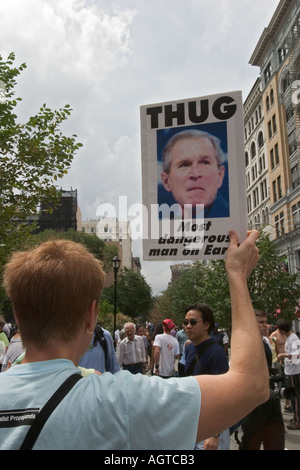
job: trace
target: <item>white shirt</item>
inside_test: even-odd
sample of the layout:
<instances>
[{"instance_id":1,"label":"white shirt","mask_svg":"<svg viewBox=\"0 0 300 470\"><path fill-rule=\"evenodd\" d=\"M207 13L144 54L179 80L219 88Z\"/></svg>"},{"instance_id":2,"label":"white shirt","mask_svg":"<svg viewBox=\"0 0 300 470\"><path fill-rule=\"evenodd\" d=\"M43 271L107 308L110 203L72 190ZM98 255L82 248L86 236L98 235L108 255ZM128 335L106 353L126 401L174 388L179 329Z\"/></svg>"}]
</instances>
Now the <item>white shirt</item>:
<instances>
[{"instance_id":1,"label":"white shirt","mask_svg":"<svg viewBox=\"0 0 300 470\"><path fill-rule=\"evenodd\" d=\"M146 358L144 342L142 336L135 335L133 341L130 341L127 337L120 342L117 352L117 355L120 366L125 365L142 363L146 363Z\"/></svg>"},{"instance_id":2,"label":"white shirt","mask_svg":"<svg viewBox=\"0 0 300 470\"><path fill-rule=\"evenodd\" d=\"M180 354L179 345L178 340L170 334L164 333L155 336L154 342L153 346L158 346L160 349L159 372L159 375L165 377L169 377L174 375L174 362L175 356Z\"/></svg>"},{"instance_id":3,"label":"white shirt","mask_svg":"<svg viewBox=\"0 0 300 470\"><path fill-rule=\"evenodd\" d=\"M292 355L292 359L286 358L284 359L285 365L285 371L286 375L293 375L300 374L300 340L296 334L292 332L287 338L285 345L285 352L290 355Z\"/></svg>"}]
</instances>

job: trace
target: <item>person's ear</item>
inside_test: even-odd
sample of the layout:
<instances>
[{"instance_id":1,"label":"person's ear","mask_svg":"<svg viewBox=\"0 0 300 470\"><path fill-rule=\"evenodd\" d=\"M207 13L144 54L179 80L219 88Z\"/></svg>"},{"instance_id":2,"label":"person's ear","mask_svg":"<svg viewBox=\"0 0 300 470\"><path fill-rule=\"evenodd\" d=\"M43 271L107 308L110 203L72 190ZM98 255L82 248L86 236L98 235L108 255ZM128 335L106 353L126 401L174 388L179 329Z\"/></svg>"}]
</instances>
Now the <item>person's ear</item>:
<instances>
[{"instance_id":1,"label":"person's ear","mask_svg":"<svg viewBox=\"0 0 300 470\"><path fill-rule=\"evenodd\" d=\"M171 192L171 188L169 184L169 178L168 173L164 172L162 172L161 175L161 180L165 189L169 192Z\"/></svg>"}]
</instances>

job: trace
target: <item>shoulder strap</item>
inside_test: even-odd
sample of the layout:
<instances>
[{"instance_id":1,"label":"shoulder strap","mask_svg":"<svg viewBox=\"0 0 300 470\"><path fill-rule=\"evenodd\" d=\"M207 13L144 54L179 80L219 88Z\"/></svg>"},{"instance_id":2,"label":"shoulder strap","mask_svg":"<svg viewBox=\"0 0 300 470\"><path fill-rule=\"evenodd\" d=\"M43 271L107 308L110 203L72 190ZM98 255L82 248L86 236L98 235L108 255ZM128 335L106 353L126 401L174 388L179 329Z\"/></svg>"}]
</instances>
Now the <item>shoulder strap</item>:
<instances>
[{"instance_id":1,"label":"shoulder strap","mask_svg":"<svg viewBox=\"0 0 300 470\"><path fill-rule=\"evenodd\" d=\"M66 381L61 385L47 402L36 417L34 421L26 435L24 440L19 450L31 450L42 429L42 428L49 417L54 410L67 394L71 389L82 377L82 374L76 373L67 378Z\"/></svg>"},{"instance_id":2,"label":"shoulder strap","mask_svg":"<svg viewBox=\"0 0 300 470\"><path fill-rule=\"evenodd\" d=\"M97 340L98 340L104 351L105 355L105 360L107 360L107 355L108 351L106 338L105 337L104 332L100 324L97 324L94 331L95 332L94 347L96 344Z\"/></svg>"},{"instance_id":3,"label":"shoulder strap","mask_svg":"<svg viewBox=\"0 0 300 470\"><path fill-rule=\"evenodd\" d=\"M211 339L210 339L200 344L197 348L197 352L186 373L186 376L192 375L192 374L197 362L201 370L202 365L201 367L200 357L205 351L205 350L213 344L215 344L215 341Z\"/></svg>"}]
</instances>

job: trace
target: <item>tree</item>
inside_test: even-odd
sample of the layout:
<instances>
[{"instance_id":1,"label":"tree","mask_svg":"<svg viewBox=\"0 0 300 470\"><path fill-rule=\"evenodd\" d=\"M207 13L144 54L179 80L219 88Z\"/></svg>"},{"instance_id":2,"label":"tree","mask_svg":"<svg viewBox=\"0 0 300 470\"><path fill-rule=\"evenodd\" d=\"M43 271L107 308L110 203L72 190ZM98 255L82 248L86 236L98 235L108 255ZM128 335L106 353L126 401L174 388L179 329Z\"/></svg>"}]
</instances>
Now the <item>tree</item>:
<instances>
[{"instance_id":1,"label":"tree","mask_svg":"<svg viewBox=\"0 0 300 470\"><path fill-rule=\"evenodd\" d=\"M158 308L162 315L162 320L165 318L171 318L176 325L181 325L186 307L190 304L200 301L199 296L199 290L205 275L205 268L203 264L199 262L194 263L194 264L186 266L179 278L172 282L163 295L157 299Z\"/></svg>"},{"instance_id":2,"label":"tree","mask_svg":"<svg viewBox=\"0 0 300 470\"><path fill-rule=\"evenodd\" d=\"M275 324L277 318L281 317L290 322L298 319L300 313L299 309L300 301L300 279L298 273L293 274L289 273L285 258L275 243L271 242L269 235L262 232L259 239L258 244L260 251L260 262L257 267L250 276L248 284L250 293L254 307L266 311L268 314L269 323Z\"/></svg>"},{"instance_id":3,"label":"tree","mask_svg":"<svg viewBox=\"0 0 300 470\"><path fill-rule=\"evenodd\" d=\"M127 268L123 268L118 278L117 285L117 305L119 310L125 315L133 319L139 318L142 321L146 321L153 303L151 287L147 283L142 275L134 272ZM112 305L114 302L114 288L112 285L111 287L104 289L102 299L107 301Z\"/></svg>"},{"instance_id":4,"label":"tree","mask_svg":"<svg viewBox=\"0 0 300 470\"><path fill-rule=\"evenodd\" d=\"M1 167L0 182L0 228L1 258L2 263L11 249L19 246L34 229L34 224L30 225L26 222L27 217L36 214L37 208L41 203L54 207L59 200L61 195L56 186L56 181L67 173L76 152L82 144L76 142L76 134L69 137L62 134L61 125L71 115L71 109L69 104L58 110L51 111L44 103L38 113L23 124L18 122L17 116L14 112L17 103L21 98L14 99L14 88L16 84L16 78L26 68L26 64L14 67L15 54L11 53L6 61L0 56L0 162Z\"/></svg>"},{"instance_id":5,"label":"tree","mask_svg":"<svg viewBox=\"0 0 300 470\"><path fill-rule=\"evenodd\" d=\"M271 324L275 323L278 317L284 318L290 322L300 317L300 294L299 273L292 274L287 271L284 257L276 245L270 240L269 236L261 232L260 237L257 243L260 251L260 262L249 278L248 285L250 294L254 308L264 310L268 315L268 319ZM184 310L190 303L197 302L205 303L212 308L217 322L224 326L229 326L231 322L231 302L225 264L224 260L213 261L207 266L196 263L187 268L179 279L172 283L159 301L162 311L172 313L177 322L182 317Z\"/></svg>"}]
</instances>

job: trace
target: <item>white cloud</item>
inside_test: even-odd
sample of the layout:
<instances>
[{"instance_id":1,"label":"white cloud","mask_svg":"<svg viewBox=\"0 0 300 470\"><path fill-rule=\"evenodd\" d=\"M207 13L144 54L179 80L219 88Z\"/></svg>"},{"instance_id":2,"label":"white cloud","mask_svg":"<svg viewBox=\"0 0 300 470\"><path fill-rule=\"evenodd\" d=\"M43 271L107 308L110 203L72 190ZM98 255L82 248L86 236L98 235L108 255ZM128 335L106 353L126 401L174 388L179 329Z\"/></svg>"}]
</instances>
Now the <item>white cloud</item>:
<instances>
[{"instance_id":1,"label":"white cloud","mask_svg":"<svg viewBox=\"0 0 300 470\"><path fill-rule=\"evenodd\" d=\"M248 61L261 34L278 5L278 0L173 0L0 0L0 53L4 58L13 50L16 54L16 64L26 62L28 67L18 79L17 95L24 99L18 110L21 117L35 114L43 103L54 109L69 103L74 110L63 131L70 134L76 133L84 146L75 158L69 173L62 182L63 187L77 189L83 217L93 217L99 204L107 202L117 205L119 196L127 196L129 205L141 202L141 174L139 124L139 106L150 103L199 96L242 88L246 97L259 73L258 69L248 65ZM143 269L157 292L163 290L170 277L170 263L143 263ZM133 251L134 256L141 256L140 244Z\"/></svg>"}]
</instances>

